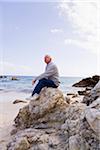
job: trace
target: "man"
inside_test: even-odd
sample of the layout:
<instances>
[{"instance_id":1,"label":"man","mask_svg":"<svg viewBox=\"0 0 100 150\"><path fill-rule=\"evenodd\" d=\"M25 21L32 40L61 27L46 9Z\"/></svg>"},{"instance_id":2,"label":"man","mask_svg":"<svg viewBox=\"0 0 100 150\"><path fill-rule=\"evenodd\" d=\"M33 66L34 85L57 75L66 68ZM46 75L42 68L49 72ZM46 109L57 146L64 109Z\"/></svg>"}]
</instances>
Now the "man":
<instances>
[{"instance_id":1,"label":"man","mask_svg":"<svg viewBox=\"0 0 100 150\"><path fill-rule=\"evenodd\" d=\"M57 88L58 87L60 82L59 81L59 75L57 67L52 61L52 58L48 55L47 54L44 58L45 63L47 64L45 70L45 72L37 77L36 76L35 80L32 81L33 86L34 84L34 89L32 93L32 96L26 99L35 100L39 98L39 94L42 88L47 87Z\"/></svg>"}]
</instances>

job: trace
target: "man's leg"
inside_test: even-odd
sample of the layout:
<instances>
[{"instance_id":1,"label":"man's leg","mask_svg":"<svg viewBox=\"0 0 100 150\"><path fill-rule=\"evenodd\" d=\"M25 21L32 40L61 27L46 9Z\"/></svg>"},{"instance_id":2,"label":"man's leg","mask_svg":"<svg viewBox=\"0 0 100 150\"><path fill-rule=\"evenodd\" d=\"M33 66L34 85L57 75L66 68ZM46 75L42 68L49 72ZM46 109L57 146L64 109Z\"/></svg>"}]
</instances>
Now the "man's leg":
<instances>
[{"instance_id":1,"label":"man's leg","mask_svg":"<svg viewBox=\"0 0 100 150\"><path fill-rule=\"evenodd\" d=\"M33 92L35 88L39 82L39 80L38 80L34 83L33 88Z\"/></svg>"},{"instance_id":2,"label":"man's leg","mask_svg":"<svg viewBox=\"0 0 100 150\"><path fill-rule=\"evenodd\" d=\"M45 87L50 87L57 88L57 87L52 80L49 80L44 78L40 80L39 81L34 90L32 93L32 97L35 93L39 94L42 88Z\"/></svg>"}]
</instances>

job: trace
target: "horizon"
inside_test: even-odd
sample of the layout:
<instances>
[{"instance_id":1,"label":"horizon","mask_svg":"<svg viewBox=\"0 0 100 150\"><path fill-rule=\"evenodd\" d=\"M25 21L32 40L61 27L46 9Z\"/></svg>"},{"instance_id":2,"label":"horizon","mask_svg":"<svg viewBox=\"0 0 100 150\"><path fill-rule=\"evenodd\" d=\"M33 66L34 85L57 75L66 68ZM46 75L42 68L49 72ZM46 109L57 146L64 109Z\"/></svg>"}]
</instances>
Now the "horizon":
<instances>
[{"instance_id":1,"label":"horizon","mask_svg":"<svg viewBox=\"0 0 100 150\"><path fill-rule=\"evenodd\" d=\"M15 75L9 75L11 74L7 75L8 74L4 75L3 74L1 75L0 73L0 76L7 77L33 77L33 78L37 76L35 75L19 75L13 74ZM59 76L59 78L86 78L96 76L100 76L96 74L95 75L89 76Z\"/></svg>"},{"instance_id":2,"label":"horizon","mask_svg":"<svg viewBox=\"0 0 100 150\"><path fill-rule=\"evenodd\" d=\"M64 1L56 2L36 2L32 0L29 2L26 0L20 3L20 0L13 2L8 0L6 1L0 2L0 74L8 75L13 74L15 77L16 75L23 76L31 76L35 75L36 76L44 72L45 65L43 61L44 55L48 54L52 56L54 61L58 67L60 74L60 76L85 77L96 75L100 75L100 24L100 1L94 1L90 2L90 0L84 1L79 0L79 1L75 0L73 1L69 0L65 2Z\"/></svg>"}]
</instances>

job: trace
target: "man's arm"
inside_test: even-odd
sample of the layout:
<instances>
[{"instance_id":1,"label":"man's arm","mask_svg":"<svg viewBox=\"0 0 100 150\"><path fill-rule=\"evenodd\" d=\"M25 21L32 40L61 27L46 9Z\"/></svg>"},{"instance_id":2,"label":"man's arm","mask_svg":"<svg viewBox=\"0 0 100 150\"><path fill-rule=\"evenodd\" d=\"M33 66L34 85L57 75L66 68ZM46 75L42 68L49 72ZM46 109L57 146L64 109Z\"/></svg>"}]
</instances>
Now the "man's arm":
<instances>
[{"instance_id":1,"label":"man's arm","mask_svg":"<svg viewBox=\"0 0 100 150\"><path fill-rule=\"evenodd\" d=\"M39 80L43 78L47 78L48 80L48 77L52 76L54 73L55 75L56 67L52 66L50 66L46 71L37 77L36 76L35 80Z\"/></svg>"}]
</instances>

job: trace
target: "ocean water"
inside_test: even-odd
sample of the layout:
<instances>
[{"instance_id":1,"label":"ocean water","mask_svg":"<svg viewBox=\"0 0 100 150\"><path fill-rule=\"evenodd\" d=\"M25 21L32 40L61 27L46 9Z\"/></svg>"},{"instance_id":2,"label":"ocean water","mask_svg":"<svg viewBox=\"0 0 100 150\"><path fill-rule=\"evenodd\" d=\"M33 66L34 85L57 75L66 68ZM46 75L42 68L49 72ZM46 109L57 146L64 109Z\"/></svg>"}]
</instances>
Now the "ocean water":
<instances>
[{"instance_id":1,"label":"ocean water","mask_svg":"<svg viewBox=\"0 0 100 150\"><path fill-rule=\"evenodd\" d=\"M19 79L17 80L11 80L11 77L13 76L7 76L7 78L1 78L0 81L0 91L3 92L15 91L18 92L31 93L32 91L33 86L32 85L32 79L36 78L32 76L15 76ZM81 80L83 78L79 77L60 77L60 81L61 83L59 88L65 93L72 92L77 92L77 90L81 89L79 88L72 87L73 84Z\"/></svg>"}]
</instances>

